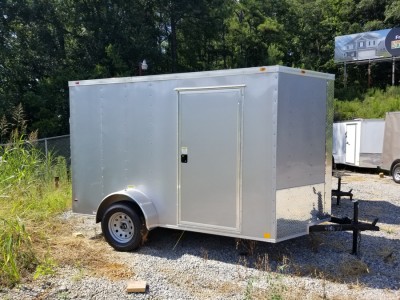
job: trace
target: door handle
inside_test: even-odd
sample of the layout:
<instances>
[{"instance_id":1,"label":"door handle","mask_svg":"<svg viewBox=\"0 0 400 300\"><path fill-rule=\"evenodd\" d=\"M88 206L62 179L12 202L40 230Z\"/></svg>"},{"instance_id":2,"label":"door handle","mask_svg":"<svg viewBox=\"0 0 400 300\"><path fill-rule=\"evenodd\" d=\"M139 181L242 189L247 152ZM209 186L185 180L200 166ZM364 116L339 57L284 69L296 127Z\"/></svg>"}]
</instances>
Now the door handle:
<instances>
[{"instance_id":1,"label":"door handle","mask_svg":"<svg viewBox=\"0 0 400 300\"><path fill-rule=\"evenodd\" d=\"M188 155L186 154L181 154L181 163L187 163L188 161Z\"/></svg>"}]
</instances>

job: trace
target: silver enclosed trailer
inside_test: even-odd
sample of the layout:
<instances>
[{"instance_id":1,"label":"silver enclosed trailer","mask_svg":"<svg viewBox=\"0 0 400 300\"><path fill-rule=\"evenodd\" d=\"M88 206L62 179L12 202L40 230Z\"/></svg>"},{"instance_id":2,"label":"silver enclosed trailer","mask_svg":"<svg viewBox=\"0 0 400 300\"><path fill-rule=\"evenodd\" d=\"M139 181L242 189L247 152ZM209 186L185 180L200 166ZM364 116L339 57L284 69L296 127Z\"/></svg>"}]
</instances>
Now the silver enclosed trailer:
<instances>
[{"instance_id":1,"label":"silver enclosed trailer","mask_svg":"<svg viewBox=\"0 0 400 300\"><path fill-rule=\"evenodd\" d=\"M382 153L385 125L385 121L382 119L355 119L355 120L333 123L333 155L335 163L367 168L375 168L382 165Z\"/></svg>"},{"instance_id":2,"label":"silver enclosed trailer","mask_svg":"<svg viewBox=\"0 0 400 300\"><path fill-rule=\"evenodd\" d=\"M384 134L383 155L383 163L382 168L389 171L393 177L393 179L396 183L400 183L400 112L387 112L385 118L385 130Z\"/></svg>"},{"instance_id":3,"label":"silver enclosed trailer","mask_svg":"<svg viewBox=\"0 0 400 300\"><path fill-rule=\"evenodd\" d=\"M276 242L307 234L311 225L321 222L331 209L331 168L333 97L333 75L277 66L219 71L79 81L69 81L73 195L73 211L79 213L96 214L96 220L100 222L107 241L116 249L124 251L138 247L145 229L163 227L271 242Z\"/></svg>"}]
</instances>

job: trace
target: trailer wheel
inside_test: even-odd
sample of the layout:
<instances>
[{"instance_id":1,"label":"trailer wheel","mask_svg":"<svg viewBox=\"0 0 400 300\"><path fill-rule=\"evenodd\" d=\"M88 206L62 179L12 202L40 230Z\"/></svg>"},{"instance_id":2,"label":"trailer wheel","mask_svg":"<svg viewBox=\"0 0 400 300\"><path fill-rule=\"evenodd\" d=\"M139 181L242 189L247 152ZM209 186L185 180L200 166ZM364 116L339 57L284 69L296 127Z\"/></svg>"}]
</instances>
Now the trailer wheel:
<instances>
[{"instance_id":1,"label":"trailer wheel","mask_svg":"<svg viewBox=\"0 0 400 300\"><path fill-rule=\"evenodd\" d=\"M143 225L139 216L134 209L122 204L116 204L109 207L106 211L102 219L101 225L104 236L107 241L112 247L118 251L131 251L137 248L140 244L142 238L141 233Z\"/></svg>"},{"instance_id":2,"label":"trailer wheel","mask_svg":"<svg viewBox=\"0 0 400 300\"><path fill-rule=\"evenodd\" d=\"M398 163L393 167L392 171L392 175L393 179L396 183L400 183L400 163Z\"/></svg>"}]
</instances>

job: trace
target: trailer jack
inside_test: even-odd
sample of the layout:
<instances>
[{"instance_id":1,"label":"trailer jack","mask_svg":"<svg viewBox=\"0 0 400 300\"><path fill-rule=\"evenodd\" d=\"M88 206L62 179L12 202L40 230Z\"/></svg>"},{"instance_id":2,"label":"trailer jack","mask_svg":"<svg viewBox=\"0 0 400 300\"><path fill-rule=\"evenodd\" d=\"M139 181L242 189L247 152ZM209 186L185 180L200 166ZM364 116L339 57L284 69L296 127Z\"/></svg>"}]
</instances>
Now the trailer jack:
<instances>
[{"instance_id":1,"label":"trailer jack","mask_svg":"<svg viewBox=\"0 0 400 300\"><path fill-rule=\"evenodd\" d=\"M339 175L334 176L338 178L338 187L335 191L335 189L332 189L332 196L336 196L337 201L337 205L340 205L340 202L342 196L350 197L351 202L353 200L353 196L352 189L351 190L347 192L345 191L341 191L341 183L342 175L338 174Z\"/></svg>"},{"instance_id":2,"label":"trailer jack","mask_svg":"<svg viewBox=\"0 0 400 300\"><path fill-rule=\"evenodd\" d=\"M365 230L376 231L380 231L379 227L377 226L378 218L375 219L372 223L360 222L358 221L359 205L358 200L351 200L354 204L354 215L352 220L346 217L342 218L331 217L330 222L335 224L324 224L314 225L309 227L309 232L321 232L326 231L330 232L337 231L353 231L353 243L352 250L351 254L356 255L358 254L358 239L361 238L361 231L367 231Z\"/></svg>"}]
</instances>

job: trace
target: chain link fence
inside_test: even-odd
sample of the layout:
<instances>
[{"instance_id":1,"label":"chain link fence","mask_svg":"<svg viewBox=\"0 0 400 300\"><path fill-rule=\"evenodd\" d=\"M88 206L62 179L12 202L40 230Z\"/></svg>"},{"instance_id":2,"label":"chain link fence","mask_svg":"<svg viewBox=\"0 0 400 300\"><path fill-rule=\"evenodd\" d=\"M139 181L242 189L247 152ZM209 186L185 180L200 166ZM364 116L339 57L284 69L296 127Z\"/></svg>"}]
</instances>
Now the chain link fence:
<instances>
[{"instance_id":1,"label":"chain link fence","mask_svg":"<svg viewBox=\"0 0 400 300\"><path fill-rule=\"evenodd\" d=\"M54 157L64 157L69 169L71 163L70 140L70 135L64 135L62 136L52 137L48 138L44 138L32 141L31 142L35 147L43 152L47 157L50 153ZM0 147L10 145L8 144L0 144ZM1 159L1 153L0 156Z\"/></svg>"},{"instance_id":2,"label":"chain link fence","mask_svg":"<svg viewBox=\"0 0 400 300\"><path fill-rule=\"evenodd\" d=\"M49 155L49 153L53 153L51 154L56 157L61 156L65 158L68 166L69 167L71 162L70 141L70 135L65 135L61 136L47 138L39 139L33 142L38 149L42 150L45 155Z\"/></svg>"}]
</instances>

